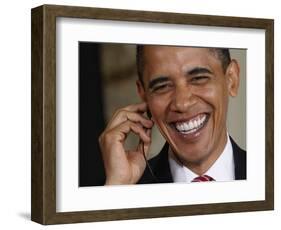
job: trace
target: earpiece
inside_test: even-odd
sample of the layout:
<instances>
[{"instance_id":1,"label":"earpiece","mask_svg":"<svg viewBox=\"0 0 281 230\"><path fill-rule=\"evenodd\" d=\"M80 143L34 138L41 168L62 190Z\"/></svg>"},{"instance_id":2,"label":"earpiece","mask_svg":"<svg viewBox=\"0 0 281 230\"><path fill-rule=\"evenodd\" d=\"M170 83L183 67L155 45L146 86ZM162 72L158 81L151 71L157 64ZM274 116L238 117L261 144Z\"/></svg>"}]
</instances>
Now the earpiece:
<instances>
[{"instance_id":1,"label":"earpiece","mask_svg":"<svg viewBox=\"0 0 281 230\"><path fill-rule=\"evenodd\" d=\"M147 109L147 115L150 120L152 117L151 113L149 109Z\"/></svg>"}]
</instances>

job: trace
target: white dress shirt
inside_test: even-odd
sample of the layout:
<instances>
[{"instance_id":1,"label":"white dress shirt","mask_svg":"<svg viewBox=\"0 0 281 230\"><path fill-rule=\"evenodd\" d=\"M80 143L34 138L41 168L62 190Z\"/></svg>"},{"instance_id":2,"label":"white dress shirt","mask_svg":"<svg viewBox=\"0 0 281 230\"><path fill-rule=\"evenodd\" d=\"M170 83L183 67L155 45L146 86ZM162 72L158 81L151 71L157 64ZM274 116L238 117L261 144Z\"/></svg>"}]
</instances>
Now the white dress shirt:
<instances>
[{"instance_id":1,"label":"white dress shirt","mask_svg":"<svg viewBox=\"0 0 281 230\"><path fill-rule=\"evenodd\" d=\"M203 174L211 177L216 181L230 181L235 180L235 174L233 152L232 144L231 144L229 136L228 136L226 145L222 153L212 166L210 167L208 171ZM173 180L175 182L185 182L189 183L196 177L201 176L196 174L192 171L178 162L174 159L172 150L169 147L169 163Z\"/></svg>"}]
</instances>

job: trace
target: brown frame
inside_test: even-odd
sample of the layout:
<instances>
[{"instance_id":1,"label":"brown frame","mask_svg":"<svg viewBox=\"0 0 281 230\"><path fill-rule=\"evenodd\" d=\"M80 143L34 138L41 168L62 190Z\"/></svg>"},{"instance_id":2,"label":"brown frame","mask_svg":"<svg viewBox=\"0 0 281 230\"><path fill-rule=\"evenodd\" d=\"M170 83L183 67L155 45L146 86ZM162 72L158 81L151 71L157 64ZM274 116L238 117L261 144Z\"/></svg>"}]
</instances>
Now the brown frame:
<instances>
[{"instance_id":1,"label":"brown frame","mask_svg":"<svg viewBox=\"0 0 281 230\"><path fill-rule=\"evenodd\" d=\"M264 19L233 17L187 14L152 12L82 7L47 5L32 9L32 132L32 182L31 190L32 194L31 205L31 220L43 224L53 224L130 219L164 217L235 212L269 210L274 210L274 91L274 79L273 75L274 65L274 21L270 19ZM174 206L124 209L93 211L65 212L56 213L56 89L56 17L64 17L128 21L137 22L166 23L196 25L231 27L265 29L266 39L266 86L266 158L265 162L266 172L265 201L257 201L226 203Z\"/></svg>"}]
</instances>

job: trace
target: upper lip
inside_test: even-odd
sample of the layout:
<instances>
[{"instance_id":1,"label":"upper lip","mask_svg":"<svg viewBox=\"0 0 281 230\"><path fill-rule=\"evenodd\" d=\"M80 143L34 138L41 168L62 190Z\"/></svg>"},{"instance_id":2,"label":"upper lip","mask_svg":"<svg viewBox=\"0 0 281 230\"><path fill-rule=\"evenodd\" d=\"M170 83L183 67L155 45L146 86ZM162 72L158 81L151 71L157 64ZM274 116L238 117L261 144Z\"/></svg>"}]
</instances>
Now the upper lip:
<instances>
[{"instance_id":1,"label":"upper lip","mask_svg":"<svg viewBox=\"0 0 281 230\"><path fill-rule=\"evenodd\" d=\"M200 112L192 115L186 116L181 116L170 119L168 122L169 123L174 124L172 123L182 122L186 122L193 119L201 114L204 115L202 114L207 114L207 115L210 113L206 112Z\"/></svg>"}]
</instances>

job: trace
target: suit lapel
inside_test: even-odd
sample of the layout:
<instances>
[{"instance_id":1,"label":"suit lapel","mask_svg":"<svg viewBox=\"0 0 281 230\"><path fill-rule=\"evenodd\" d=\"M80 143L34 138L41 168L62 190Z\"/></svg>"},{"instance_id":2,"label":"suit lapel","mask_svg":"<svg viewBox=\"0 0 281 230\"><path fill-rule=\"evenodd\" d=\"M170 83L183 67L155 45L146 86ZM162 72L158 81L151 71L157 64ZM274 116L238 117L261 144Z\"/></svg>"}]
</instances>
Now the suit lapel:
<instances>
[{"instance_id":1,"label":"suit lapel","mask_svg":"<svg viewBox=\"0 0 281 230\"><path fill-rule=\"evenodd\" d=\"M234 162L235 168L235 180L241 180L246 179L246 152L239 147L234 141L230 136L230 138L233 149Z\"/></svg>"},{"instance_id":2,"label":"suit lapel","mask_svg":"<svg viewBox=\"0 0 281 230\"><path fill-rule=\"evenodd\" d=\"M166 142L164 146L158 155L150 160L149 159L149 164L156 178L154 178L148 168L147 166L142 177L139 181L138 183L142 184L151 183L169 183L173 182L173 181L169 164L168 157L168 152L169 146Z\"/></svg>"},{"instance_id":3,"label":"suit lapel","mask_svg":"<svg viewBox=\"0 0 281 230\"><path fill-rule=\"evenodd\" d=\"M165 144L161 151L159 155L159 159L154 163L155 173L158 183L168 183L173 182L172 176L169 163L168 157L168 153L169 147L168 143L165 143Z\"/></svg>"}]
</instances>

